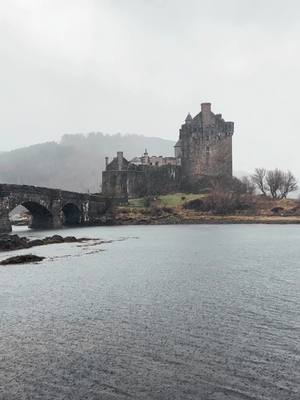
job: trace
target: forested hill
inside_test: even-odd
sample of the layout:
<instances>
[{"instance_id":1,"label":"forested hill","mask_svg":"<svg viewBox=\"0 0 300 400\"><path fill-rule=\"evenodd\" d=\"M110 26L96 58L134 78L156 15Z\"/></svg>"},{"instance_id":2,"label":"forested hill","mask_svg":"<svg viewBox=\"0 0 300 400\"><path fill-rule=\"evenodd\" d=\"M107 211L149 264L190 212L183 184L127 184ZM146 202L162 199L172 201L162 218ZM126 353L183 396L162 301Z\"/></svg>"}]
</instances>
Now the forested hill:
<instances>
[{"instance_id":1,"label":"forested hill","mask_svg":"<svg viewBox=\"0 0 300 400\"><path fill-rule=\"evenodd\" d=\"M107 135L100 133L91 133L87 135L80 134L64 135L59 143L49 142L7 152L0 153L0 182L43 186L53 188L60 188L68 190L86 192L98 192L101 184L101 174L105 164L105 156L111 158L115 156L117 151L123 151L125 157L129 160L135 156L143 154L145 147L152 155L173 155L174 142L158 138L135 135Z\"/></svg>"}]
</instances>

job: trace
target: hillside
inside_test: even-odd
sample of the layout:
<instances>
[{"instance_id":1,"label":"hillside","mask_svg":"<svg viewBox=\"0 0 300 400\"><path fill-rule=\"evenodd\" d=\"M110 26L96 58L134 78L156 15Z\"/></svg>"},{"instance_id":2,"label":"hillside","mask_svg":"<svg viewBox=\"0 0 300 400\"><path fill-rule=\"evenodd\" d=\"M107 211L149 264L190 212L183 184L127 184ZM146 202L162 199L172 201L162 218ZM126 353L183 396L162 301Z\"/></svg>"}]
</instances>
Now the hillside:
<instances>
[{"instance_id":1,"label":"hillside","mask_svg":"<svg viewBox=\"0 0 300 400\"><path fill-rule=\"evenodd\" d=\"M84 192L88 191L95 192L99 191L101 183L101 172L104 168L105 156L113 158L118 150L123 151L126 158L130 159L137 155L141 155L146 147L151 154L160 155L173 155L173 148L174 142L159 138L136 135L107 135L100 133L91 133L87 135L80 134L64 135L59 143L49 142L7 152L0 153L0 182L42 186Z\"/></svg>"}]
</instances>

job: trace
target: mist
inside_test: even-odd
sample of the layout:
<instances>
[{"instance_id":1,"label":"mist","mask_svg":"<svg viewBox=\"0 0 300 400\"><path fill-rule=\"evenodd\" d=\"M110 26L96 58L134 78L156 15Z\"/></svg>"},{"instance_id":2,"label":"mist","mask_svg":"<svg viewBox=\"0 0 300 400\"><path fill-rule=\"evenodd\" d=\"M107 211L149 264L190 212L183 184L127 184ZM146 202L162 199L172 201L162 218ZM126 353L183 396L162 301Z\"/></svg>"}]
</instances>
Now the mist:
<instances>
[{"instance_id":1,"label":"mist","mask_svg":"<svg viewBox=\"0 0 300 400\"><path fill-rule=\"evenodd\" d=\"M113 134L119 132L140 134L176 140L180 126L189 111L194 115L200 111L200 102L207 101L212 102L212 110L235 122L234 149L234 170L250 172L256 167L291 169L299 177L298 149L299 145L297 117L300 61L299 50L300 40L299 29L300 5L298 1L214 0L208 2L196 0L160 0L94 1L90 0L12 1L0 3L0 81L1 85L0 100L1 114L0 123L1 141L0 152L60 138L65 133L100 131Z\"/></svg>"}]
</instances>

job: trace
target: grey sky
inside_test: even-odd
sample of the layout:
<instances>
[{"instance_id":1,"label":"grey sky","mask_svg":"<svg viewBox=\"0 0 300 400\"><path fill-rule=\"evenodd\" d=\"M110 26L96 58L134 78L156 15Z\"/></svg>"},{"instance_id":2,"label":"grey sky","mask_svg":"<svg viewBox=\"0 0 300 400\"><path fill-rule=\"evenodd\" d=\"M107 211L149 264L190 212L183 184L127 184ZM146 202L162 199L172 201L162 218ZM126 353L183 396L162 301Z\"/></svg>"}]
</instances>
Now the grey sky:
<instances>
[{"instance_id":1,"label":"grey sky","mask_svg":"<svg viewBox=\"0 0 300 400\"><path fill-rule=\"evenodd\" d=\"M234 139L234 170L250 171L257 166L289 168L300 177L298 118L300 80L300 1L289 0L125 0L1 0L0 5L0 111L1 151L49 140L58 140L63 133L99 131L110 133L137 133L176 140L179 127L189 110L193 115L199 112L201 101L213 102L213 111L222 113L226 120L235 120L236 128Z\"/></svg>"}]
</instances>

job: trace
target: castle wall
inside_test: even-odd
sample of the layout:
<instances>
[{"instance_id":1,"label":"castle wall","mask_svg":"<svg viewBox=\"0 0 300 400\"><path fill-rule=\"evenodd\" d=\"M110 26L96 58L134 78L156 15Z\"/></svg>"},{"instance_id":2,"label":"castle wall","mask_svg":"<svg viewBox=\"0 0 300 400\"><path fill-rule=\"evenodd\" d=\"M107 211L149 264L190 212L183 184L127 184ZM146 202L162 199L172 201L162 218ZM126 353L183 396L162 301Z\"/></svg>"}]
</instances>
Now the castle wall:
<instances>
[{"instance_id":1,"label":"castle wall","mask_svg":"<svg viewBox=\"0 0 300 400\"><path fill-rule=\"evenodd\" d=\"M122 171L114 170L107 170L102 172L102 191L103 195L110 197L115 197L120 198L124 197L127 198L127 175L128 175L126 170Z\"/></svg>"},{"instance_id":2,"label":"castle wall","mask_svg":"<svg viewBox=\"0 0 300 400\"><path fill-rule=\"evenodd\" d=\"M180 189L181 179L181 167L173 165L153 166L137 166L130 164L127 169L122 171L114 170L107 170L102 172L102 191L105 196L121 198L134 197L143 197L148 195L165 194L177 191Z\"/></svg>"},{"instance_id":3,"label":"castle wall","mask_svg":"<svg viewBox=\"0 0 300 400\"><path fill-rule=\"evenodd\" d=\"M182 150L182 158L183 178L191 183L196 182L201 176L221 176L232 177L232 136L227 136L220 140L210 140L204 141L200 138L192 138L192 137L184 142Z\"/></svg>"},{"instance_id":4,"label":"castle wall","mask_svg":"<svg viewBox=\"0 0 300 400\"><path fill-rule=\"evenodd\" d=\"M165 194L178 191L180 189L181 179L181 170L180 166L170 165L165 165L161 166L140 166L136 169L132 171L128 170L128 178L127 182L128 194L131 197L141 197L149 195Z\"/></svg>"}]
</instances>

